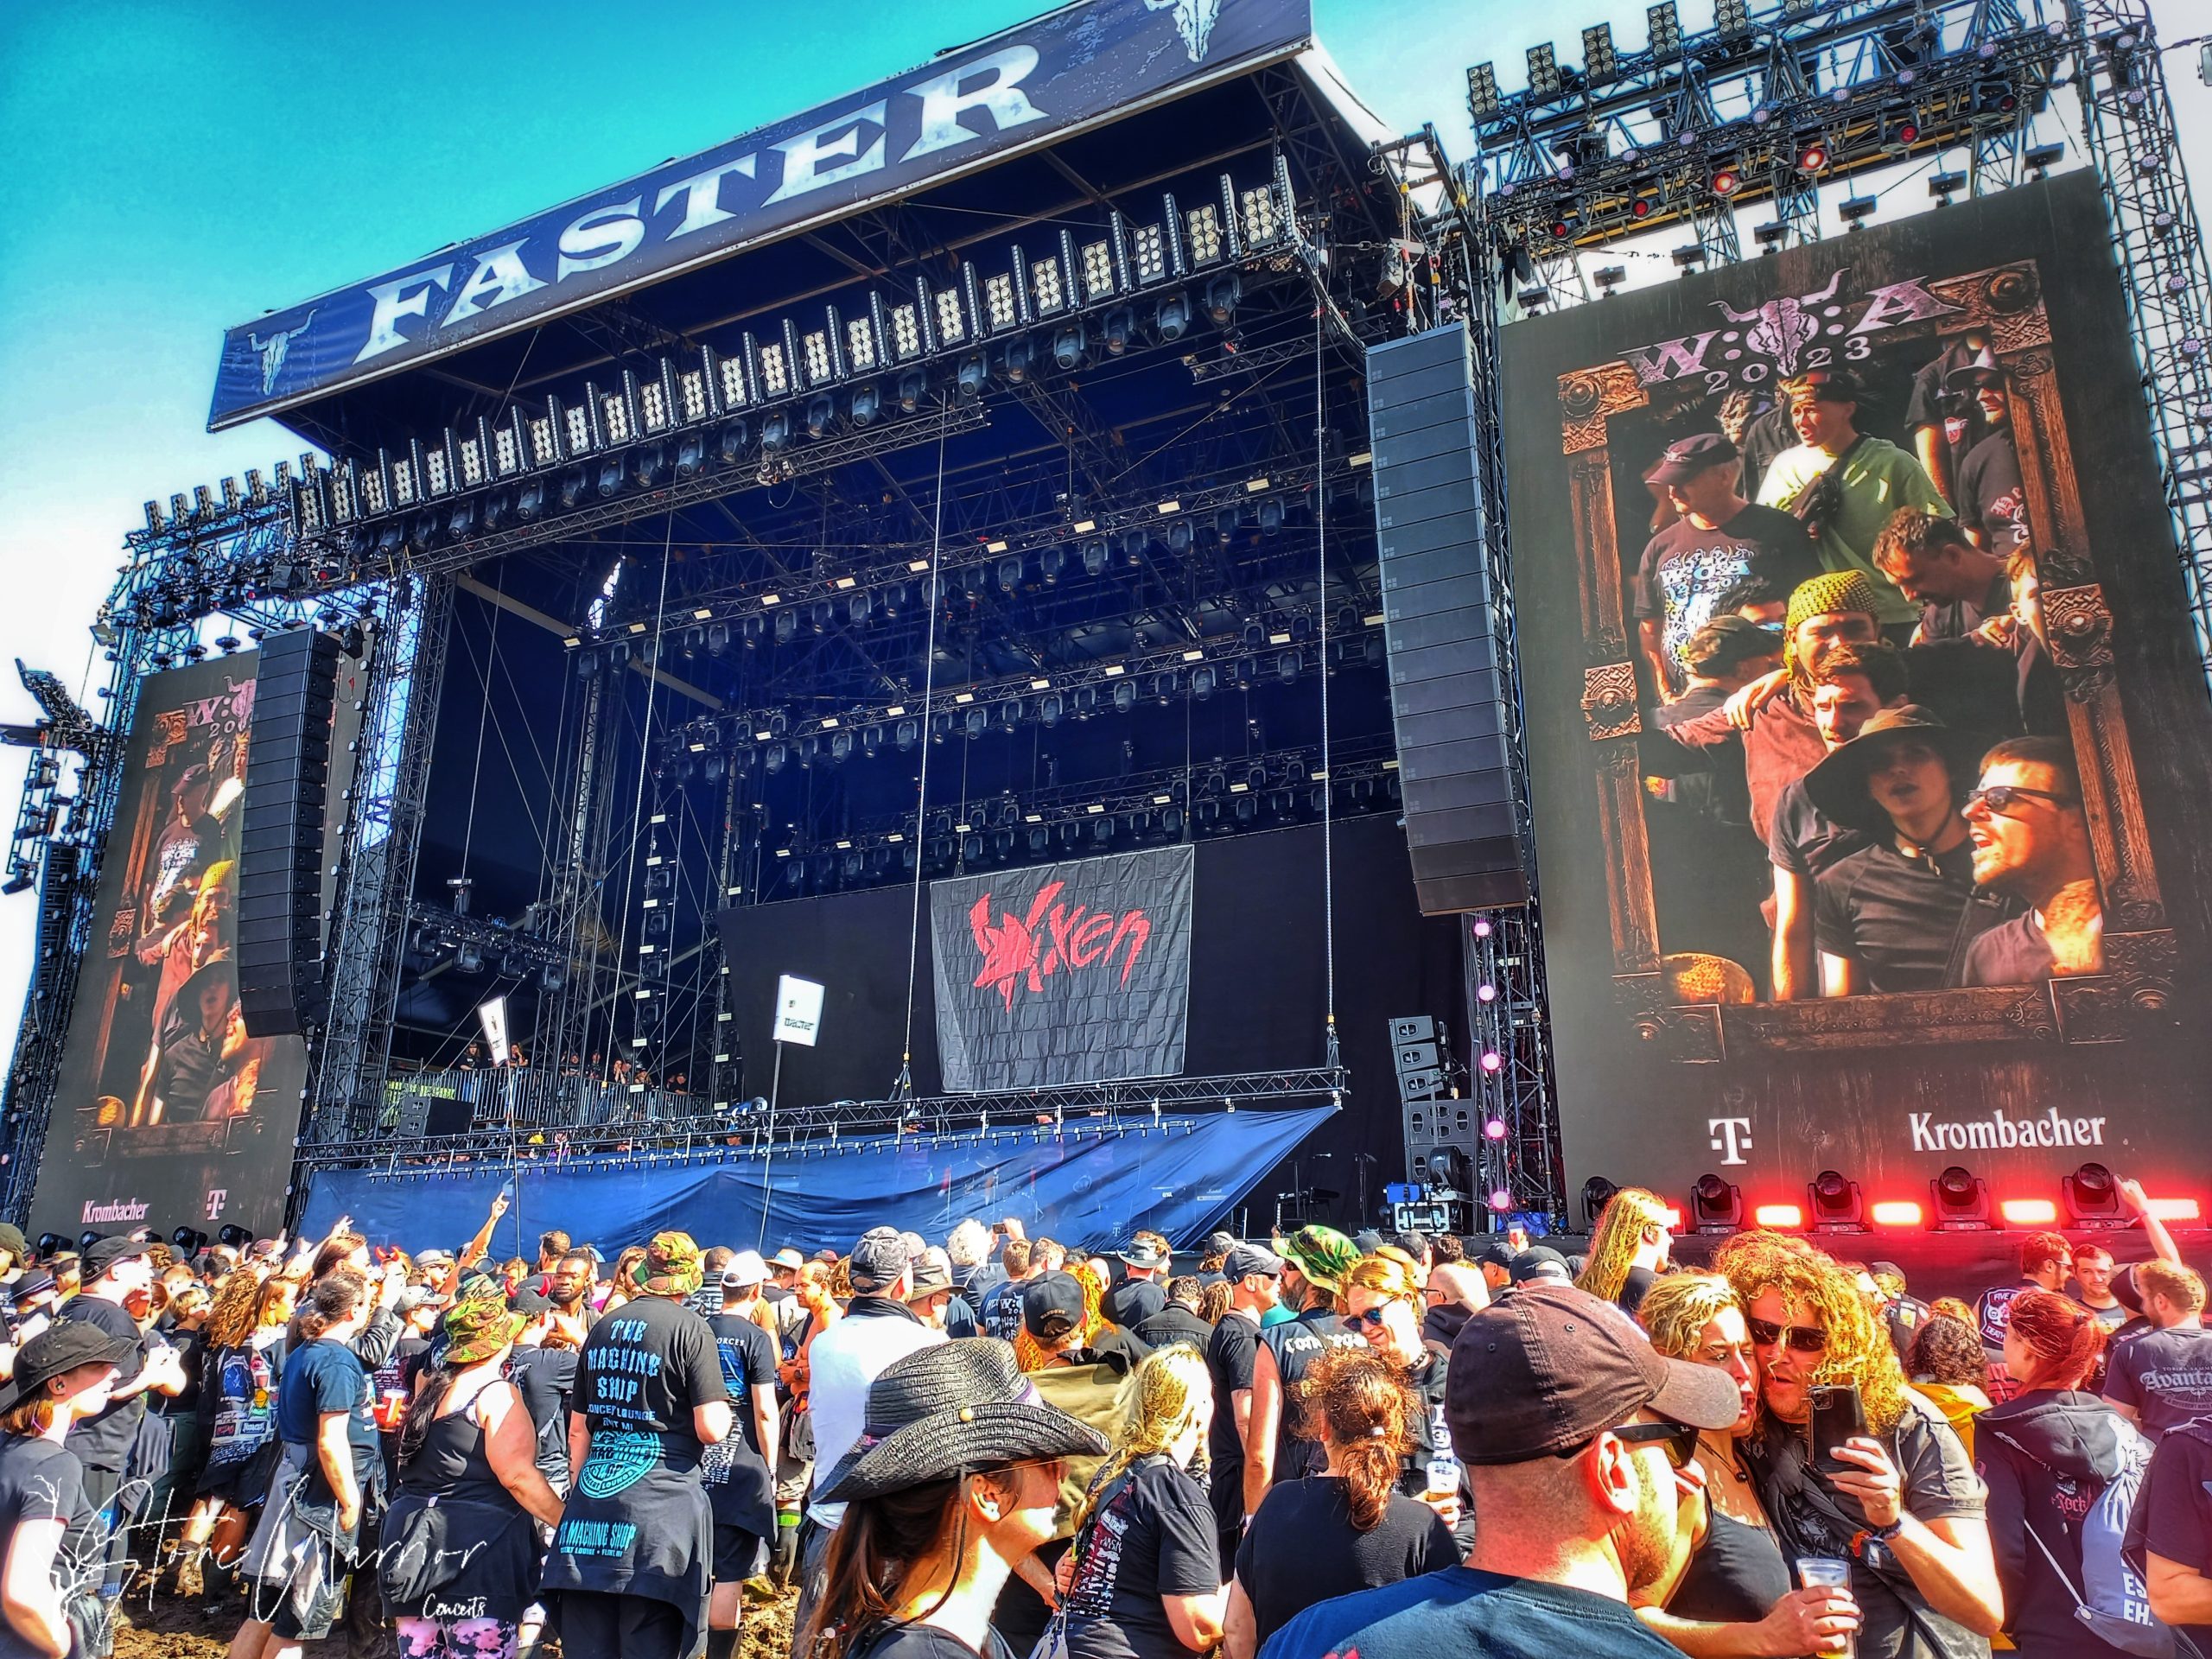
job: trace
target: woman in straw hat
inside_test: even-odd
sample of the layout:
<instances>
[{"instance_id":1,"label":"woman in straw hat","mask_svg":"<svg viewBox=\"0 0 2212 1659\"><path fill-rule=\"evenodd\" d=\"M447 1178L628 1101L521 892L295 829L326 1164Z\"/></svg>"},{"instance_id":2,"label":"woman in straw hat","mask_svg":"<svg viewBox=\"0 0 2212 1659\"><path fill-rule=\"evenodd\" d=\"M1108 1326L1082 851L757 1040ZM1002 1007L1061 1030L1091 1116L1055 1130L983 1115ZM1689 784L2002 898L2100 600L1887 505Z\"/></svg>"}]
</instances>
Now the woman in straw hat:
<instances>
[{"instance_id":1,"label":"woman in straw hat","mask_svg":"<svg viewBox=\"0 0 2212 1659\"><path fill-rule=\"evenodd\" d=\"M991 1630L992 1607L1014 1569L1052 1535L1065 1462L1071 1457L1097 1457L1108 1449L1104 1437L1074 1418L1039 1402L1007 1344L990 1338L926 1346L893 1363L871 1383L861 1440L820 1482L820 1497L849 1505L829 1551L823 1591L793 1648L798 1659L1006 1659L1006 1646Z\"/></svg>"},{"instance_id":2,"label":"woman in straw hat","mask_svg":"<svg viewBox=\"0 0 2212 1659\"><path fill-rule=\"evenodd\" d=\"M72 1427L106 1408L127 1344L88 1323L72 1321L55 1325L24 1344L16 1357L13 1374L0 1388L0 1538L5 1541L0 1561L0 1652L64 1654L75 1648L69 1605L55 1574L64 1534L83 1502L82 1470L76 1455L63 1444Z\"/></svg>"},{"instance_id":3,"label":"woman in straw hat","mask_svg":"<svg viewBox=\"0 0 2212 1659\"><path fill-rule=\"evenodd\" d=\"M441 1363L425 1372L397 1437L401 1488L385 1523L379 1573L385 1608L395 1618L403 1659L512 1659L524 1613L535 1597L538 1576L538 1538L531 1520L557 1524L563 1503L536 1463L536 1440L529 1414L502 1370L525 1319L488 1287L454 1304L443 1319L448 1344Z\"/></svg>"}]
</instances>

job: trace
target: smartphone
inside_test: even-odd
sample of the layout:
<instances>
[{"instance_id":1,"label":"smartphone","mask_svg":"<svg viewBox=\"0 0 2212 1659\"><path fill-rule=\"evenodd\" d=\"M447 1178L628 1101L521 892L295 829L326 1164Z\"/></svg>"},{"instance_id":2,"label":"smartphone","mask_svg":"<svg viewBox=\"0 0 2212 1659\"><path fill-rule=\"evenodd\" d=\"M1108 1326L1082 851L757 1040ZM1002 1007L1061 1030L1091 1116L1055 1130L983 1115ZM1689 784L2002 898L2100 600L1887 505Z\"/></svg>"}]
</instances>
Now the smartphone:
<instances>
[{"instance_id":1,"label":"smartphone","mask_svg":"<svg viewBox=\"0 0 2212 1659\"><path fill-rule=\"evenodd\" d=\"M1825 1473L1834 1473L1854 1466L1834 1459L1831 1451L1854 1438L1866 1437L1867 1431L1861 1398L1857 1385L1820 1385L1810 1389L1810 1431L1815 1469Z\"/></svg>"}]
</instances>

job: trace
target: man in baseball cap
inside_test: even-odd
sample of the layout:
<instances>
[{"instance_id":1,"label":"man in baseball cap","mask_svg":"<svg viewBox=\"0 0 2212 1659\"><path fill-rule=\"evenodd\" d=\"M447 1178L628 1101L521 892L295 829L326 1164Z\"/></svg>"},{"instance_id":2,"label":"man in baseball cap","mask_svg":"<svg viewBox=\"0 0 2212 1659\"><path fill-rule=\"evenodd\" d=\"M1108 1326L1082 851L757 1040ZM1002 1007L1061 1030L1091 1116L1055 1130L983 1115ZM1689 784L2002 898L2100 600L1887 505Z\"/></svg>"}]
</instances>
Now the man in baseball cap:
<instances>
[{"instance_id":1,"label":"man in baseball cap","mask_svg":"<svg viewBox=\"0 0 2212 1659\"><path fill-rule=\"evenodd\" d=\"M1262 1328L1254 1356L1243 1484L1243 1516L1253 1515L1272 1484L1320 1473L1324 1458L1318 1441L1300 1433L1297 1388L1314 1358L1327 1348L1358 1341L1337 1314L1337 1296L1343 1277L1360 1258L1352 1240L1330 1227L1313 1224L1274 1242L1281 1263L1281 1299L1297 1316Z\"/></svg>"},{"instance_id":2,"label":"man in baseball cap","mask_svg":"<svg viewBox=\"0 0 2212 1659\"><path fill-rule=\"evenodd\" d=\"M1479 1524L1465 1566L1314 1605L1284 1626L1270 1641L1270 1659L1316 1659L1357 1651L1364 1659L1468 1659L1496 1655L1668 1656L1676 1651L1637 1620L1628 1599L1667 1573L1677 1523L1677 1472L1692 1465L1699 1431L1728 1428L1741 1408L1732 1379L1715 1369L1662 1358L1618 1311L1570 1286L1529 1286L1471 1317L1454 1346L1444 1409L1454 1450L1465 1465ZM1847 1596L1837 1592L1833 1634L1847 1633L1853 1621Z\"/></svg>"}]
</instances>

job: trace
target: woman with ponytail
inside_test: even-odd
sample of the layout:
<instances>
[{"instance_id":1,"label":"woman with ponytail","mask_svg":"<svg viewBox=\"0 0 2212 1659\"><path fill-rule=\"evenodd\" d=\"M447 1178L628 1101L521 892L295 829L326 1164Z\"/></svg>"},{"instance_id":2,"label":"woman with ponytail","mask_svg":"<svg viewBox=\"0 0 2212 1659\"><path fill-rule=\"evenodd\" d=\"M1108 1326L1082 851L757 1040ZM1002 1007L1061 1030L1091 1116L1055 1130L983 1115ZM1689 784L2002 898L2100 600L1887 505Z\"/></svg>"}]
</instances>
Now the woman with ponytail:
<instances>
[{"instance_id":1,"label":"woman with ponytail","mask_svg":"<svg viewBox=\"0 0 2212 1659\"><path fill-rule=\"evenodd\" d=\"M1074 1546L1061 1569L1069 1659L1187 1659L1221 1641L1225 1603L1214 1519L1207 1489L1188 1470L1203 1445L1214 1407L1211 1377L1201 1353L1186 1344L1174 1344L1149 1355L1132 1374L1122 1427L1094 1478L1079 1513Z\"/></svg>"},{"instance_id":2,"label":"woman with ponytail","mask_svg":"<svg viewBox=\"0 0 2212 1659\"><path fill-rule=\"evenodd\" d=\"M2080 1522L2100 1491L2133 1462L2139 1468L2148 1450L2139 1432L2101 1396L2082 1388L2103 1351L2107 1331L2097 1316L2052 1291L2030 1290L2014 1300L2003 1352L2005 1368L2019 1392L1980 1415L1976 1429L1977 1468L1987 1487L1987 1516L2005 1609L2005 1628L2023 1659L2101 1659L2120 1654L2076 1618L2075 1592L2083 1587Z\"/></svg>"},{"instance_id":3,"label":"woman with ponytail","mask_svg":"<svg viewBox=\"0 0 2212 1659\"><path fill-rule=\"evenodd\" d=\"M1577 1287L1604 1300L1615 1302L1633 1317L1644 1294L1670 1263L1674 1211L1651 1192L1633 1186L1617 1191L1605 1204L1592 1234L1586 1265L1576 1281Z\"/></svg>"},{"instance_id":4,"label":"woman with ponytail","mask_svg":"<svg viewBox=\"0 0 2212 1659\"><path fill-rule=\"evenodd\" d=\"M1329 1348L1313 1360L1300 1386L1301 1422L1318 1440L1327 1458L1322 1473L1273 1485L1254 1516L1238 1549L1229 1603L1224 1659L1249 1659L1276 1630L1310 1605L1455 1565L1461 1557L1451 1529L1433 1508L1398 1490L1407 1459L1426 1458L1429 1440L1427 1414L1398 1366L1368 1347Z\"/></svg>"}]
</instances>

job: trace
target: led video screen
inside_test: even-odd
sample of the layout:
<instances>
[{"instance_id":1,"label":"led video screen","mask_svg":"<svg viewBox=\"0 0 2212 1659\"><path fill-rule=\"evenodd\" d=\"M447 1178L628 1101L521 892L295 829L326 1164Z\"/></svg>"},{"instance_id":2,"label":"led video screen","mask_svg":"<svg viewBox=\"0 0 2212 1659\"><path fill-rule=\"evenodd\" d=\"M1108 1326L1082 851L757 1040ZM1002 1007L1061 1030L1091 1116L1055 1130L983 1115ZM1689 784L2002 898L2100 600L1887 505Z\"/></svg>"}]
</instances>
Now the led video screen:
<instances>
[{"instance_id":1,"label":"led video screen","mask_svg":"<svg viewBox=\"0 0 2212 1659\"><path fill-rule=\"evenodd\" d=\"M2078 174L1511 325L1503 334L1511 542L1565 1151L1573 1183L1594 1173L1686 1194L1706 1172L1738 1185L1747 1202L1798 1201L1824 1168L1859 1182L1865 1199L1929 1199L1928 1180L1952 1164L2041 1197L2082 1162L2182 1179L2205 1055L2199 977L2206 927L2207 700L2096 183Z\"/></svg>"}]
</instances>

